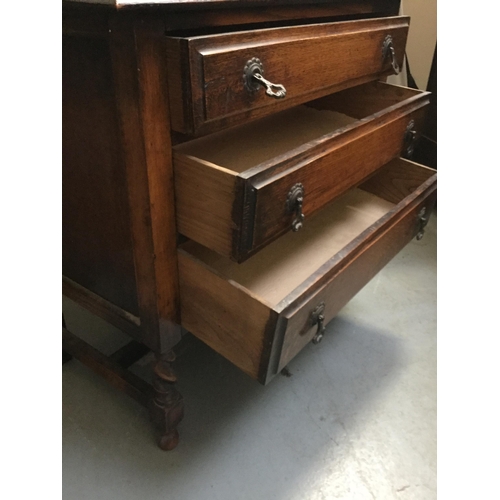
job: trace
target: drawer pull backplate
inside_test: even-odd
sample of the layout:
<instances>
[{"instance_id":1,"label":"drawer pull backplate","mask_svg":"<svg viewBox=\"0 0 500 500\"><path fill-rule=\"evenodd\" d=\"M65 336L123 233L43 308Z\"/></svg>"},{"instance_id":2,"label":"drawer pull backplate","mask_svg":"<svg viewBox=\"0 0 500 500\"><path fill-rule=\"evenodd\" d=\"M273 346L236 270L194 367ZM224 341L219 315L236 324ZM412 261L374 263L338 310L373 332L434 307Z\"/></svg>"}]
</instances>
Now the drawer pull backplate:
<instances>
[{"instance_id":1,"label":"drawer pull backplate","mask_svg":"<svg viewBox=\"0 0 500 500\"><path fill-rule=\"evenodd\" d=\"M410 159L414 152L416 140L417 133L415 129L415 120L410 120L406 129L404 136L404 145L405 143L404 156Z\"/></svg>"},{"instance_id":2,"label":"drawer pull backplate","mask_svg":"<svg viewBox=\"0 0 500 500\"><path fill-rule=\"evenodd\" d=\"M251 92L255 92L259 90L261 86L266 87L266 94L271 97L278 99L284 98L286 95L286 90L284 86L280 84L275 84L265 79L263 75L264 71L262 62L257 58L253 58L246 62L243 76L246 89Z\"/></svg>"},{"instance_id":3,"label":"drawer pull backplate","mask_svg":"<svg viewBox=\"0 0 500 500\"><path fill-rule=\"evenodd\" d=\"M300 183L296 183L290 190L287 197L286 205L286 209L288 213L295 213L296 216L292 223L292 230L296 232L302 229L305 216L302 212L303 201L304 197L304 186Z\"/></svg>"},{"instance_id":4,"label":"drawer pull backplate","mask_svg":"<svg viewBox=\"0 0 500 500\"><path fill-rule=\"evenodd\" d=\"M418 215L418 217L419 229L416 238L417 240L421 240L423 238L425 230L424 229L427 224L429 220L429 215L427 215L427 211L425 206L420 211Z\"/></svg>"},{"instance_id":5,"label":"drawer pull backplate","mask_svg":"<svg viewBox=\"0 0 500 500\"><path fill-rule=\"evenodd\" d=\"M324 315L325 303L321 302L312 312L310 318L311 323L313 326L317 324L317 330L315 335L312 340L312 344L319 344L323 338L325 331L325 327L324 322L325 318Z\"/></svg>"},{"instance_id":6,"label":"drawer pull backplate","mask_svg":"<svg viewBox=\"0 0 500 500\"><path fill-rule=\"evenodd\" d=\"M382 49L382 58L383 64L389 56L394 73L397 75L399 74L400 70L399 66L396 61L395 51L393 41L392 35L387 35L383 42Z\"/></svg>"}]
</instances>

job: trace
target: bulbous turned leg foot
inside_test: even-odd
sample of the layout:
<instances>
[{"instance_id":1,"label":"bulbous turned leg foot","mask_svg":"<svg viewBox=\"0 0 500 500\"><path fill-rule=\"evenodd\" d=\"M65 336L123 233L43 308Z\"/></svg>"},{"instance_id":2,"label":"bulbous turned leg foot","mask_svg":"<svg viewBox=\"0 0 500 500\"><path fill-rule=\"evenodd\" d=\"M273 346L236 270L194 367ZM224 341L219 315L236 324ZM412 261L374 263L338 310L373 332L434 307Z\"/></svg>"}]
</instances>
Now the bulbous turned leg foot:
<instances>
[{"instance_id":1,"label":"bulbous turned leg foot","mask_svg":"<svg viewBox=\"0 0 500 500\"><path fill-rule=\"evenodd\" d=\"M159 442L159 446L162 450L167 451L169 451L173 449L178 445L179 439L179 434L177 430L174 430L167 434L161 436Z\"/></svg>"},{"instance_id":2,"label":"bulbous turned leg foot","mask_svg":"<svg viewBox=\"0 0 500 500\"><path fill-rule=\"evenodd\" d=\"M175 389L174 384L177 379L172 367L172 364L176 357L172 351L164 355L158 357L154 368L154 375L153 386L154 394L150 404L150 411L151 419L159 431L160 436L159 441L160 448L167 451L175 448L179 441L179 435L177 430L177 426L183 418L184 408L182 395Z\"/></svg>"}]
</instances>

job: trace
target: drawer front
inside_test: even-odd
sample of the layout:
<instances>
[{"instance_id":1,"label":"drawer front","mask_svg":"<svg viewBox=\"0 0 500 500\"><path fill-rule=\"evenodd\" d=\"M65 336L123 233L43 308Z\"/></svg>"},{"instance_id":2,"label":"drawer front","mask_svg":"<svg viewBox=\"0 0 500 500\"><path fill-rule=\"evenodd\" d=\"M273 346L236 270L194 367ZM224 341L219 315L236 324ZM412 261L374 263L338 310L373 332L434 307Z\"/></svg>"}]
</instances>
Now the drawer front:
<instances>
[{"instance_id":1,"label":"drawer front","mask_svg":"<svg viewBox=\"0 0 500 500\"><path fill-rule=\"evenodd\" d=\"M316 284L320 289L300 305L291 307L282 313L283 319L281 326L283 338L283 344L279 351L279 363L272 367L275 374L287 365L293 357L297 354L310 342L317 339L319 329L315 311L319 307L324 318L323 324L327 324L353 296L370 281L421 229L420 214L423 208L427 217L432 210L437 196L434 185L398 213L380 221L370 238L365 240L361 248L357 248L343 256L338 258L338 262L325 284L319 285L325 279L320 272Z\"/></svg>"},{"instance_id":2,"label":"drawer front","mask_svg":"<svg viewBox=\"0 0 500 500\"><path fill-rule=\"evenodd\" d=\"M321 325L315 312L320 305L323 326L395 255L414 237L422 231L434 205L436 189L436 176L432 170L408 161L398 159L391 162L358 189L353 191L380 201L371 215L373 222L366 220L351 233L350 229L358 217L366 217L366 205L358 205L365 215L359 215L360 209L351 207L352 192L344 196L346 202L340 200L315 217L319 231L309 233L309 243L301 248L290 245L285 236L244 264L236 264L193 242L182 245L179 250L179 262L182 326L187 329L252 377L266 384L303 348L316 336ZM322 221L330 221L336 217L341 203L345 204L350 214L340 225L336 222L326 229ZM333 240L340 238L333 246L321 238L321 231ZM294 283L294 274L300 274L298 283ZM329 254L331 248L335 248L333 255ZM300 269L303 263L305 271Z\"/></svg>"},{"instance_id":3,"label":"drawer front","mask_svg":"<svg viewBox=\"0 0 500 500\"><path fill-rule=\"evenodd\" d=\"M401 68L404 54L409 23L408 16L258 30L206 36L167 39L172 129L184 133L201 135L256 118L350 87L394 73L391 57L394 53L394 63ZM271 87L268 94L265 87L250 74L258 72L271 83L284 86L285 94L278 86Z\"/></svg>"},{"instance_id":4,"label":"drawer front","mask_svg":"<svg viewBox=\"0 0 500 500\"><path fill-rule=\"evenodd\" d=\"M285 140L285 121L288 127L291 110L250 124L194 141L174 150L174 160L178 230L186 236L238 262L242 262L288 231L298 230L296 238L300 238L300 223L305 228L311 216L335 198L361 182L393 158L405 153L411 144L408 130L419 132L422 128L425 109L429 101L429 94L378 82L372 82L328 97L326 102L317 102L306 108L316 113L328 113L340 107L351 123L298 147L296 142L319 124L300 120L301 130L287 129L292 135ZM264 150L281 146L276 157L241 172L225 168L238 156L260 159L258 145L268 138L269 144L262 146ZM231 148L221 163L220 151ZM285 143L276 145L282 139Z\"/></svg>"},{"instance_id":5,"label":"drawer front","mask_svg":"<svg viewBox=\"0 0 500 500\"><path fill-rule=\"evenodd\" d=\"M420 108L401 110L390 117L385 117L352 130L315 155L297 162L300 168L292 169L276 177L253 186L252 195L247 197L247 204L253 204L253 231L249 231L242 243L241 254L246 256L251 255L280 235L294 228L296 213L288 209L286 202L294 185L300 184L303 188L302 205L303 225L308 224L309 217L335 198L361 182L382 166L397 156L404 154L407 146L406 135L409 125L413 122L415 130L422 130L426 109Z\"/></svg>"}]
</instances>

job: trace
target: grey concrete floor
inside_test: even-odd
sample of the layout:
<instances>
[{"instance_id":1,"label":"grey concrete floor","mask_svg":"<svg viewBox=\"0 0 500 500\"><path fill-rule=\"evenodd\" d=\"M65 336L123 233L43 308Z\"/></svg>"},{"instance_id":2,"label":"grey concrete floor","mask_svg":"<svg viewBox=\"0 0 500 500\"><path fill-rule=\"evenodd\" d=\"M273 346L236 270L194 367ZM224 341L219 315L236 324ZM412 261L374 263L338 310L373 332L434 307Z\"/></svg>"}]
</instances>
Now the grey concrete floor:
<instances>
[{"instance_id":1,"label":"grey concrete floor","mask_svg":"<svg viewBox=\"0 0 500 500\"><path fill-rule=\"evenodd\" d=\"M185 397L186 415L180 426L181 441L176 451L163 452L157 448L146 410L108 385L75 360L63 366L63 498L68 500L129 499L225 500L426 499L436 499L436 219L434 215L421 242L413 241L330 322L323 343L306 347L289 365L291 377L277 376L266 388L259 385L197 340L178 360L179 389ZM67 300L63 305L69 329L108 353L126 342L125 336ZM148 373L148 356L134 366L136 373Z\"/></svg>"}]
</instances>

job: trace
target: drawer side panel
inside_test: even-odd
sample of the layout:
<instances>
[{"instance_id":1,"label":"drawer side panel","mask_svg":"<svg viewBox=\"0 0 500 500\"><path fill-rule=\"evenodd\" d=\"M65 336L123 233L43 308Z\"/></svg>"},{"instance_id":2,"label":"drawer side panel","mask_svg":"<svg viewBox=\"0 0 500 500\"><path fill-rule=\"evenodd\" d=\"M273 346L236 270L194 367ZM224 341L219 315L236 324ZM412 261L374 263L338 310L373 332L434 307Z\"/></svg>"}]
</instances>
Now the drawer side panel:
<instances>
[{"instance_id":1,"label":"drawer side panel","mask_svg":"<svg viewBox=\"0 0 500 500\"><path fill-rule=\"evenodd\" d=\"M182 326L254 379L258 379L266 332L273 329L277 316L268 306L262 303L248 292L213 272L186 252L179 250L179 270L181 294L181 316Z\"/></svg>"},{"instance_id":2,"label":"drawer side panel","mask_svg":"<svg viewBox=\"0 0 500 500\"><path fill-rule=\"evenodd\" d=\"M237 176L229 171L216 168L201 160L179 153L174 153L174 166L177 228L180 233L224 255L230 255L232 251L234 232L238 230L238 225L234 224L232 220L235 200L237 199Z\"/></svg>"},{"instance_id":3,"label":"drawer side panel","mask_svg":"<svg viewBox=\"0 0 500 500\"><path fill-rule=\"evenodd\" d=\"M64 36L62 46L62 228L62 261L63 275L113 304L137 316L139 312L132 240L128 208L127 185L120 144L120 137L115 102L110 55L106 39Z\"/></svg>"}]
</instances>

